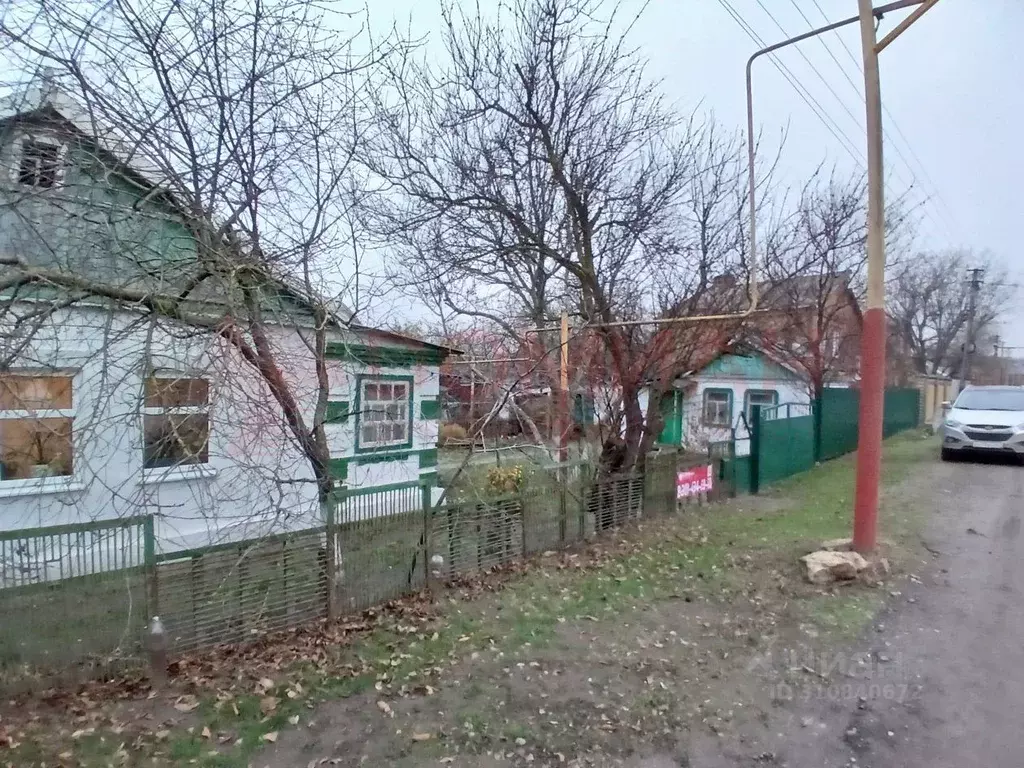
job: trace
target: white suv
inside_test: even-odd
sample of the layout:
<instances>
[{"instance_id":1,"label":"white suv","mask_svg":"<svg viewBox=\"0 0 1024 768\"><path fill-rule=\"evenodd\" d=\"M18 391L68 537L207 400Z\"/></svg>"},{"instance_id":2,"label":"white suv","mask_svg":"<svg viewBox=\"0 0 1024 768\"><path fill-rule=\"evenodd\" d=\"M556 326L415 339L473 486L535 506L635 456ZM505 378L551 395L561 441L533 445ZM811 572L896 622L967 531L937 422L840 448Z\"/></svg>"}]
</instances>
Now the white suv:
<instances>
[{"instance_id":1,"label":"white suv","mask_svg":"<svg viewBox=\"0 0 1024 768\"><path fill-rule=\"evenodd\" d=\"M1010 453L1024 458L1024 387L996 386L969 386L959 395L944 419L942 427L942 459L947 460L966 453Z\"/></svg>"}]
</instances>

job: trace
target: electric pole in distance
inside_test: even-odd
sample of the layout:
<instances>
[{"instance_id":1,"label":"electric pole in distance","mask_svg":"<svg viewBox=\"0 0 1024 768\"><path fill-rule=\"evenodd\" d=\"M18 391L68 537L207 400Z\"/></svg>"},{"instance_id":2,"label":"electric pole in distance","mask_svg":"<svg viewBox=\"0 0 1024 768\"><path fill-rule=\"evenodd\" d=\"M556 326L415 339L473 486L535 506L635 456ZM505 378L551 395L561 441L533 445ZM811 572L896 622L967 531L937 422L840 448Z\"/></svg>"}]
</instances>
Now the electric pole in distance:
<instances>
[{"instance_id":1,"label":"electric pole in distance","mask_svg":"<svg viewBox=\"0 0 1024 768\"><path fill-rule=\"evenodd\" d=\"M981 284L981 276L984 270L980 268L973 268L969 271L971 275L969 290L966 335L961 357L961 366L959 380L959 389L962 391L970 375L970 362L975 350L975 319L977 308L977 299Z\"/></svg>"}]
</instances>

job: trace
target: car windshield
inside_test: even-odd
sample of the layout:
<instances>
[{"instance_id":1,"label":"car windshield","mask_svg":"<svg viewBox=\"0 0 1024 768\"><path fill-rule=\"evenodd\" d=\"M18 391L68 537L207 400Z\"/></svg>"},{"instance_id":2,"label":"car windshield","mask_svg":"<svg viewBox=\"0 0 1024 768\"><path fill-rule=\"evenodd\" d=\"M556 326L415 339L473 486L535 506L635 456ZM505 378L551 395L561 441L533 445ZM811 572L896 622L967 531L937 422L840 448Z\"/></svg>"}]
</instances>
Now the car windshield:
<instances>
[{"instance_id":1,"label":"car windshield","mask_svg":"<svg viewBox=\"0 0 1024 768\"><path fill-rule=\"evenodd\" d=\"M1001 390L969 389L960 394L955 403L954 407L958 409L971 410L1017 411L1024 411L1024 390Z\"/></svg>"}]
</instances>

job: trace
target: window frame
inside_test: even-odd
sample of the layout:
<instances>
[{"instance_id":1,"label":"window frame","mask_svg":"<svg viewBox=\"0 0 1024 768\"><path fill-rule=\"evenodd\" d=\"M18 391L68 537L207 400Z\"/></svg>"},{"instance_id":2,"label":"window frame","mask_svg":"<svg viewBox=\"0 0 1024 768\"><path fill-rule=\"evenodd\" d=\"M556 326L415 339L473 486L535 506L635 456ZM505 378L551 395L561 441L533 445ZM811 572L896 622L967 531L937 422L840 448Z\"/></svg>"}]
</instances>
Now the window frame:
<instances>
[{"instance_id":1,"label":"window frame","mask_svg":"<svg viewBox=\"0 0 1024 768\"><path fill-rule=\"evenodd\" d=\"M168 472L195 472L202 473L211 466L210 445L213 432L213 421L211 415L211 398L212 382L207 376L194 372L185 372L162 369L158 369L149 372L143 380L143 393L141 410L142 424L142 466L144 473L162 474ZM146 456L146 416L191 416L201 415L206 417L206 460L200 460L149 465ZM206 383L206 403L202 405L157 406L146 405L147 395L146 390L149 380L200 380Z\"/></svg>"},{"instance_id":2,"label":"window frame","mask_svg":"<svg viewBox=\"0 0 1024 768\"><path fill-rule=\"evenodd\" d=\"M58 190L64 187L67 167L68 144L55 137L49 136L39 136L26 133L17 137L12 143L13 153L12 161L9 171L10 180L16 185L38 191ZM57 166L53 184L49 186L43 186L36 184L28 184L21 180L24 149L27 143L45 145L57 148Z\"/></svg>"},{"instance_id":3,"label":"window frame","mask_svg":"<svg viewBox=\"0 0 1024 768\"><path fill-rule=\"evenodd\" d=\"M65 378L70 380L70 408L56 408L0 410L0 421L37 421L45 419L68 419L71 424L70 446L71 464L70 472L65 474L23 478L0 478L0 497L41 492L48 490L58 491L65 490L73 490L76 483L76 469L79 463L76 453L75 424L77 413L76 383L77 369L27 367L11 369L4 374L15 376L24 376L32 378Z\"/></svg>"},{"instance_id":4,"label":"window frame","mask_svg":"<svg viewBox=\"0 0 1024 768\"><path fill-rule=\"evenodd\" d=\"M356 386L354 412L355 418L354 423L355 431L354 450L356 454L377 453L412 449L413 442L414 375L357 374L356 379ZM364 445L362 438L364 399L364 389L366 385L376 383L400 383L405 384L407 390L406 401L406 439L400 442L392 441Z\"/></svg>"},{"instance_id":5,"label":"window frame","mask_svg":"<svg viewBox=\"0 0 1024 768\"><path fill-rule=\"evenodd\" d=\"M732 424L734 405L734 394L732 389L716 387L708 387L703 390L702 395L702 402L701 421L704 426L720 428L731 428ZM725 423L721 423L708 419L708 411L709 395L726 395L727 399L727 410Z\"/></svg>"},{"instance_id":6,"label":"window frame","mask_svg":"<svg viewBox=\"0 0 1024 768\"><path fill-rule=\"evenodd\" d=\"M744 413L748 424L752 423L752 418L750 396L751 394L762 395L771 395L773 400L772 404L767 406L761 404L762 408L768 407L770 408L779 406L779 394L778 390L772 389L751 388L746 390L744 394Z\"/></svg>"}]
</instances>

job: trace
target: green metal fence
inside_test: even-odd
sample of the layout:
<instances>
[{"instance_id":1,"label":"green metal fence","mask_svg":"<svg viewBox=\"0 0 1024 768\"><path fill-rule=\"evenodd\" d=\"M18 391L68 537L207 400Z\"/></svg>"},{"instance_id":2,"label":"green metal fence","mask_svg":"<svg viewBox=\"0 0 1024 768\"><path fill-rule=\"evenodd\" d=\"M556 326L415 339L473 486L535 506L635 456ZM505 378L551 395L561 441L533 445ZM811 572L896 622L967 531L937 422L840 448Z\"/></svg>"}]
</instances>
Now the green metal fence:
<instances>
[{"instance_id":1,"label":"green metal fence","mask_svg":"<svg viewBox=\"0 0 1024 768\"><path fill-rule=\"evenodd\" d=\"M17 690L31 686L43 686L56 682L68 682L138 662L141 636L148 614L146 580L147 555L151 565L153 537L152 517L134 517L126 519L0 532L0 690Z\"/></svg>"},{"instance_id":2,"label":"green metal fence","mask_svg":"<svg viewBox=\"0 0 1024 768\"><path fill-rule=\"evenodd\" d=\"M751 454L756 454L757 480L758 484L768 484L811 468L815 462L815 422L813 405L789 403L761 409L758 434L751 442Z\"/></svg>"},{"instance_id":3,"label":"green metal fence","mask_svg":"<svg viewBox=\"0 0 1024 768\"><path fill-rule=\"evenodd\" d=\"M858 389L827 389L815 404L786 404L761 410L759 419L751 435L750 457L738 457L730 462L729 470L738 490L756 493L760 487L811 468L816 462L835 458L856 451L858 438L859 398ZM885 391L883 433L886 438L917 426L920 422L920 390L891 388Z\"/></svg>"},{"instance_id":4,"label":"green metal fence","mask_svg":"<svg viewBox=\"0 0 1024 768\"><path fill-rule=\"evenodd\" d=\"M856 451L858 436L859 398L859 390L843 388L829 388L824 391L819 402L820 415L820 460L829 460Z\"/></svg>"},{"instance_id":5,"label":"green metal fence","mask_svg":"<svg viewBox=\"0 0 1024 768\"><path fill-rule=\"evenodd\" d=\"M919 389L904 388L898 389L886 389L884 401L884 413L883 432L886 437L920 426L921 414L921 393Z\"/></svg>"}]
</instances>

